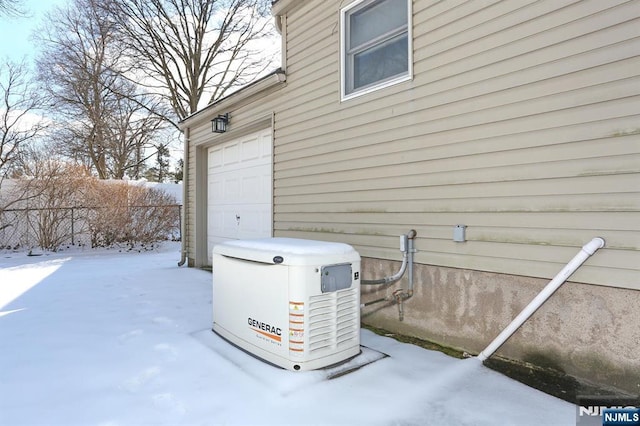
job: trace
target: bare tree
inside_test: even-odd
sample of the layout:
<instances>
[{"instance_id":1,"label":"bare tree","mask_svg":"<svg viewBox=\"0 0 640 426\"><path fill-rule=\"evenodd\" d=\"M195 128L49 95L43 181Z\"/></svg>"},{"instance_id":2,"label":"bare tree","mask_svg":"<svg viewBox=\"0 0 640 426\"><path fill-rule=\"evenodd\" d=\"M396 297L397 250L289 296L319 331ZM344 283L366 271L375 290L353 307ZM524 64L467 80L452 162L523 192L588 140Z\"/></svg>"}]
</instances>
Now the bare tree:
<instances>
[{"instance_id":1,"label":"bare tree","mask_svg":"<svg viewBox=\"0 0 640 426\"><path fill-rule=\"evenodd\" d=\"M26 13L23 7L23 0L0 0L0 17L4 16L11 17L25 17Z\"/></svg>"},{"instance_id":2,"label":"bare tree","mask_svg":"<svg viewBox=\"0 0 640 426\"><path fill-rule=\"evenodd\" d=\"M169 173L172 182L177 183L181 182L183 181L184 171L184 161L183 159L179 159L175 167L174 171Z\"/></svg>"},{"instance_id":3,"label":"bare tree","mask_svg":"<svg viewBox=\"0 0 640 426\"><path fill-rule=\"evenodd\" d=\"M39 96L38 92L31 81L29 75L29 71L24 63L3 62L0 66L0 93L2 97L0 105L0 185L12 168L21 148L37 138L46 127L41 117L37 114L43 103L43 98Z\"/></svg>"},{"instance_id":4,"label":"bare tree","mask_svg":"<svg viewBox=\"0 0 640 426\"><path fill-rule=\"evenodd\" d=\"M44 145L39 143L30 143L22 145L11 161L11 180L5 183L0 194L0 232L11 227L15 233L29 223L21 214L9 213L12 209L23 209L29 207L33 201L41 197L46 188L56 179L55 173L49 173L52 169L43 167L48 164L54 164L56 161ZM7 235L3 232L5 239Z\"/></svg>"},{"instance_id":5,"label":"bare tree","mask_svg":"<svg viewBox=\"0 0 640 426\"><path fill-rule=\"evenodd\" d=\"M267 58L257 42L272 39L273 31L272 22L267 15L270 2L266 0L111 0L103 3L117 22L128 56L132 59L131 66L140 83L171 106L175 116L169 118L175 126L178 121L195 112L201 107L222 97L230 91L253 80L271 64L271 58Z\"/></svg>"},{"instance_id":6,"label":"bare tree","mask_svg":"<svg viewBox=\"0 0 640 426\"><path fill-rule=\"evenodd\" d=\"M121 179L126 176L138 178L139 170L148 159L156 155L158 147L155 141L160 135L162 130L166 127L166 122L156 114L149 113L150 109L158 111L160 107L149 102L141 103L141 97L137 97L135 101L121 95L117 95L118 102L111 115L110 126L107 132L112 143L107 143L105 149L107 154L105 165L111 177Z\"/></svg>"},{"instance_id":7,"label":"bare tree","mask_svg":"<svg viewBox=\"0 0 640 426\"><path fill-rule=\"evenodd\" d=\"M168 148L168 144L159 143L156 147L157 151L155 158L154 165L147 169L144 175L147 180L153 182L163 182L170 177L169 164L170 166L170 153Z\"/></svg>"},{"instance_id":8,"label":"bare tree","mask_svg":"<svg viewBox=\"0 0 640 426\"><path fill-rule=\"evenodd\" d=\"M99 5L99 0L74 0L68 7L55 9L49 16L46 26L39 37L44 50L37 60L39 78L47 88L59 127L54 137L63 154L80 162L91 166L101 179L120 178L154 154L140 155L146 147L150 147L155 134L162 129L164 112L157 112L160 104L137 90L136 85L122 77L123 52L118 44L115 24Z\"/></svg>"}]
</instances>

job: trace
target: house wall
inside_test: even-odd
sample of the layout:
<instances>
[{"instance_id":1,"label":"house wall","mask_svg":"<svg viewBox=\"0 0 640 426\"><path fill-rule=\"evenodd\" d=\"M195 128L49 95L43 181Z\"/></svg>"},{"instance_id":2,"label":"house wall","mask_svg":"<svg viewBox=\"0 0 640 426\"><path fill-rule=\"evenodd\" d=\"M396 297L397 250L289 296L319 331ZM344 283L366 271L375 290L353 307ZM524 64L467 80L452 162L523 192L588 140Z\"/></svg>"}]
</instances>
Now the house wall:
<instances>
[{"instance_id":1,"label":"house wall","mask_svg":"<svg viewBox=\"0 0 640 426\"><path fill-rule=\"evenodd\" d=\"M497 354L561 370L575 376L637 393L640 388L637 356L640 292L640 96L640 3L587 1L413 2L414 80L347 101L340 102L339 9L350 2L305 1L287 12L287 87L275 116L275 235L346 242L355 246L364 257L363 278L377 278L397 271L399 256L397 235L416 229L416 293L406 304L404 321L399 321L397 306L371 306L364 311L363 322L477 353L499 333L584 244L599 235L608 245L588 260L531 320ZM363 301L391 294L398 285L377 291L363 289ZM453 242L453 226L466 224L466 243Z\"/></svg>"},{"instance_id":2,"label":"house wall","mask_svg":"<svg viewBox=\"0 0 640 426\"><path fill-rule=\"evenodd\" d=\"M414 1L414 80L340 103L339 42L339 8L348 1L303 1L287 13L287 87L276 113L275 142L275 229L277 235L342 241L355 245L363 256L397 260L397 236L413 227L417 232L417 263L546 278L552 277L575 253L576 249L597 235L603 237L608 245L574 275L575 281L640 290L640 224L638 213L640 206L640 41L639 2L558 1L448 2ZM467 224L467 243L453 243L453 226Z\"/></svg>"},{"instance_id":3,"label":"house wall","mask_svg":"<svg viewBox=\"0 0 640 426\"><path fill-rule=\"evenodd\" d=\"M640 391L640 370L638 366L637 346L640 341L640 291L585 284L568 281L495 353L499 357L527 362L539 367L550 368L592 383L604 384L637 395ZM431 341L474 354L480 353L522 310L541 291L548 281L536 278L427 265L414 265L414 296L403 303L404 321L399 320L398 306L392 302L369 305L362 310L362 321L372 326ZM390 270L397 270L400 263L364 257L362 264L362 277L381 277ZM362 303L386 297L393 299L393 291L399 287L408 288L406 276L399 284L387 286L363 286ZM576 394L584 393L576 389Z\"/></svg>"},{"instance_id":4,"label":"house wall","mask_svg":"<svg viewBox=\"0 0 640 426\"><path fill-rule=\"evenodd\" d=\"M346 101L340 102L339 11L351 2L342 0L281 0L273 7L285 15L287 85L253 102L231 108L234 126L248 126L264 113L272 113L274 137L274 235L343 242L353 245L364 258L363 278L393 274L400 258L398 235L416 229L416 294L407 302L404 322L398 321L396 306L370 308L363 321L473 352L483 348L577 252L582 245L599 235L607 245L590 258L513 339L498 352L506 357L532 360L536 348L552 358L549 363L574 375L638 392L640 381L637 371L638 313L626 305L639 306L640 292L640 2L543 0L539 1L445 1L413 0L413 80ZM189 217L189 257L197 251L197 216L205 218L196 200L194 183L203 178L201 162L207 147L224 139L211 134L208 121L192 122L189 208L200 213ZM467 242L453 242L453 226L466 224ZM365 290L363 298L380 296ZM221 106L210 114L227 112Z\"/></svg>"}]
</instances>

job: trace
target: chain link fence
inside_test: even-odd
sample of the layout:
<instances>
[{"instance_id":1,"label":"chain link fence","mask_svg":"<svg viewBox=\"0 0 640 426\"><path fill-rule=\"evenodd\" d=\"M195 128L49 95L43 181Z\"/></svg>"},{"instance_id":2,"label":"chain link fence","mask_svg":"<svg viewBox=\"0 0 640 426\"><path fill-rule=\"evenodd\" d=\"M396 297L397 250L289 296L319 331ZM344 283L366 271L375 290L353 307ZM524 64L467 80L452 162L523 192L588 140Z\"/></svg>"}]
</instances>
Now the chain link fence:
<instances>
[{"instance_id":1,"label":"chain link fence","mask_svg":"<svg viewBox=\"0 0 640 426\"><path fill-rule=\"evenodd\" d=\"M0 210L0 250L13 250L38 248L55 251L63 247L77 246L88 247L107 247L119 244L142 244L168 240L177 241L181 240L181 204L163 205L101 207L28 208L21 208Z\"/></svg>"}]
</instances>

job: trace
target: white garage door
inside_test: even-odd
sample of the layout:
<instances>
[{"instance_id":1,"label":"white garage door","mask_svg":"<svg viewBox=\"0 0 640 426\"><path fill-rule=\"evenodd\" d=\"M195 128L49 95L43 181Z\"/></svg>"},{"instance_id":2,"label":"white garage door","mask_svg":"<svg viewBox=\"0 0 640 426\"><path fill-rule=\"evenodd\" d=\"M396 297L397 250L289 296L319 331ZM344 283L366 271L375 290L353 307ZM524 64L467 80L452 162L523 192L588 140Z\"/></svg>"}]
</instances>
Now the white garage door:
<instances>
[{"instance_id":1,"label":"white garage door","mask_svg":"<svg viewBox=\"0 0 640 426\"><path fill-rule=\"evenodd\" d=\"M227 240L272 237L272 151L271 128L210 148L208 152L208 256L211 260L213 245Z\"/></svg>"}]
</instances>

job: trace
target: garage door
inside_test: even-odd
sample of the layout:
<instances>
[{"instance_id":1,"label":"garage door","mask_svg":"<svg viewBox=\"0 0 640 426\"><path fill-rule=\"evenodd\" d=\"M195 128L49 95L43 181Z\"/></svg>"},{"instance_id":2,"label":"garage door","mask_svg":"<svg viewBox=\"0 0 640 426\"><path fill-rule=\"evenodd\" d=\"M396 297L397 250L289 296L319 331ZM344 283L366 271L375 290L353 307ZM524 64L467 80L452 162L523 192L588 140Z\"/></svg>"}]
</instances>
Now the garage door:
<instances>
[{"instance_id":1,"label":"garage door","mask_svg":"<svg viewBox=\"0 0 640 426\"><path fill-rule=\"evenodd\" d=\"M210 260L214 245L227 240L272 237L272 150L271 129L265 130L210 148L208 154L208 256Z\"/></svg>"}]
</instances>

